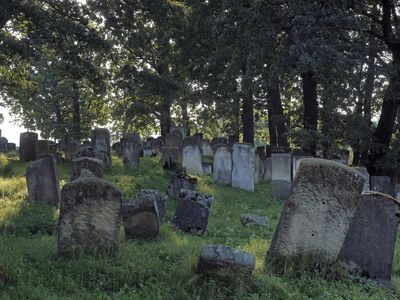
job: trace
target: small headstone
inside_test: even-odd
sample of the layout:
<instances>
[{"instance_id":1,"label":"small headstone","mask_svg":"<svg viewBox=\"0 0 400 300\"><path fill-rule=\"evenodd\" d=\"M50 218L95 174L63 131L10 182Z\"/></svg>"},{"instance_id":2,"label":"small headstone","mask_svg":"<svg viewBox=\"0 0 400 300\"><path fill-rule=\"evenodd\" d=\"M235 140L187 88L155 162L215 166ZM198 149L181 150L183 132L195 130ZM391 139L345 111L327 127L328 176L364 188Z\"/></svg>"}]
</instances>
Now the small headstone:
<instances>
[{"instance_id":1,"label":"small headstone","mask_svg":"<svg viewBox=\"0 0 400 300\"><path fill-rule=\"evenodd\" d=\"M169 184L168 191L168 195L174 199L178 199L179 198L179 194L182 189L189 190L195 190L197 185L197 179L191 177L186 173L186 169L182 168L180 168L174 173L172 178Z\"/></svg>"},{"instance_id":2,"label":"small headstone","mask_svg":"<svg viewBox=\"0 0 400 300\"><path fill-rule=\"evenodd\" d=\"M35 144L37 139L38 141L38 134L33 132L25 132L20 134L20 143L19 152L20 160L25 161L31 161L35 160Z\"/></svg>"},{"instance_id":3,"label":"small headstone","mask_svg":"<svg viewBox=\"0 0 400 300\"><path fill-rule=\"evenodd\" d=\"M121 216L122 200L122 192L110 183L102 179L92 176L88 176L89 172L84 172L80 178L64 185L61 194L59 227L58 240L58 250L60 254L68 253L77 247L81 247L86 251L92 252L93 251L114 249L117 245L118 240Z\"/></svg>"},{"instance_id":4,"label":"small headstone","mask_svg":"<svg viewBox=\"0 0 400 300\"><path fill-rule=\"evenodd\" d=\"M231 184L232 168L232 155L227 146L225 145L221 147L215 152L214 161L213 174L214 180L216 183L223 184Z\"/></svg>"},{"instance_id":5,"label":"small headstone","mask_svg":"<svg viewBox=\"0 0 400 300\"><path fill-rule=\"evenodd\" d=\"M255 161L254 170L255 174L254 175L254 179L255 183L259 183L260 181L261 165L261 160L259 155L257 154L255 154Z\"/></svg>"},{"instance_id":6,"label":"small headstone","mask_svg":"<svg viewBox=\"0 0 400 300\"><path fill-rule=\"evenodd\" d=\"M111 166L111 164L110 157L105 152L97 150L91 147L85 147L77 150L73 152L72 156L72 160L73 160L84 157L88 157L97 159L103 162L104 166Z\"/></svg>"},{"instance_id":7,"label":"small headstone","mask_svg":"<svg viewBox=\"0 0 400 300\"><path fill-rule=\"evenodd\" d=\"M80 141L76 139L72 138L69 138L65 143L62 148L64 151L65 157L64 157L66 162L67 161L69 162L73 160L73 153L74 153L80 149Z\"/></svg>"},{"instance_id":8,"label":"small headstone","mask_svg":"<svg viewBox=\"0 0 400 300\"><path fill-rule=\"evenodd\" d=\"M174 170L178 167L179 155L179 148L177 147L163 147L161 150L161 159L162 165L164 169Z\"/></svg>"},{"instance_id":9,"label":"small headstone","mask_svg":"<svg viewBox=\"0 0 400 300\"><path fill-rule=\"evenodd\" d=\"M47 140L36 140L35 145L35 159L38 159L49 155L50 154L49 147L49 141Z\"/></svg>"},{"instance_id":10,"label":"small headstone","mask_svg":"<svg viewBox=\"0 0 400 300\"><path fill-rule=\"evenodd\" d=\"M170 131L171 133L175 131L179 131L181 133L182 139L186 137L187 135L187 131L185 127L183 126L171 126Z\"/></svg>"},{"instance_id":11,"label":"small headstone","mask_svg":"<svg viewBox=\"0 0 400 300\"><path fill-rule=\"evenodd\" d=\"M133 168L137 168L139 167L140 159L140 144L133 140L126 140L123 145L123 163L124 167Z\"/></svg>"},{"instance_id":12,"label":"small headstone","mask_svg":"<svg viewBox=\"0 0 400 300\"><path fill-rule=\"evenodd\" d=\"M279 200L284 201L288 198L290 192L291 184L291 153L272 153L271 159L272 169L272 179L271 183L272 191L272 195Z\"/></svg>"},{"instance_id":13,"label":"small headstone","mask_svg":"<svg viewBox=\"0 0 400 300\"><path fill-rule=\"evenodd\" d=\"M27 184L28 190L28 198L30 201L49 205L58 206L60 201L60 190L58 177L54 160L52 156L47 156L39 159L31 163L27 170L26 175Z\"/></svg>"},{"instance_id":14,"label":"small headstone","mask_svg":"<svg viewBox=\"0 0 400 300\"><path fill-rule=\"evenodd\" d=\"M202 249L198 264L198 272L201 273L211 275L223 276L223 277L238 273L242 273L247 275L251 275L255 268L256 258L252 255L246 252L237 250L229 247L220 245L214 246L206 246Z\"/></svg>"},{"instance_id":15,"label":"small headstone","mask_svg":"<svg viewBox=\"0 0 400 300\"><path fill-rule=\"evenodd\" d=\"M154 190L146 189L140 189L136 197L137 198L153 198L157 206L157 209L160 222L165 222L166 218L167 199L168 199L167 195L165 193Z\"/></svg>"},{"instance_id":16,"label":"small headstone","mask_svg":"<svg viewBox=\"0 0 400 300\"><path fill-rule=\"evenodd\" d=\"M101 151L107 154L111 162L111 150L110 137L110 133L108 129L104 128L96 128L92 131L91 140L91 144L92 148L96 150Z\"/></svg>"},{"instance_id":17,"label":"small headstone","mask_svg":"<svg viewBox=\"0 0 400 300\"><path fill-rule=\"evenodd\" d=\"M179 198L172 223L177 228L181 230L186 233L191 233L201 235L203 235L207 228L209 216L210 215L213 198L213 196L204 195L194 191L185 190L181 190L179 194Z\"/></svg>"},{"instance_id":18,"label":"small headstone","mask_svg":"<svg viewBox=\"0 0 400 300\"><path fill-rule=\"evenodd\" d=\"M393 196L393 192L390 180L390 177L386 176L372 176L370 177L371 185L371 191L373 191L382 193Z\"/></svg>"},{"instance_id":19,"label":"small headstone","mask_svg":"<svg viewBox=\"0 0 400 300\"><path fill-rule=\"evenodd\" d=\"M283 210L276 230L268 252L268 257L272 259L284 257L292 258L304 255L322 255L321 259L336 260L345 238L346 234L355 211L363 188L364 178L360 173L351 168L344 165L327 160L306 158L301 163L292 186L292 190Z\"/></svg>"},{"instance_id":20,"label":"small headstone","mask_svg":"<svg viewBox=\"0 0 400 300\"><path fill-rule=\"evenodd\" d=\"M165 136L165 140L164 147L172 148L176 148L175 147L179 149L181 145L180 144L180 138L177 134L171 133L170 133Z\"/></svg>"},{"instance_id":21,"label":"small headstone","mask_svg":"<svg viewBox=\"0 0 400 300\"><path fill-rule=\"evenodd\" d=\"M400 220L400 203L388 195L379 193L364 193L361 198L353 219L351 223L342 248L339 255L339 261L351 272L369 279L383 284L389 287L391 286L391 278L393 258L396 244L396 239L398 227Z\"/></svg>"},{"instance_id":22,"label":"small headstone","mask_svg":"<svg viewBox=\"0 0 400 300\"><path fill-rule=\"evenodd\" d=\"M72 161L71 173L70 180L72 181L80 177L82 168L83 169L87 169L97 177L102 179L103 175L104 166L103 162L95 158L87 157L81 157Z\"/></svg>"},{"instance_id":23,"label":"small headstone","mask_svg":"<svg viewBox=\"0 0 400 300\"><path fill-rule=\"evenodd\" d=\"M262 162L263 168L263 180L267 181L271 181L272 179L272 159L273 158L269 157Z\"/></svg>"},{"instance_id":24,"label":"small headstone","mask_svg":"<svg viewBox=\"0 0 400 300\"><path fill-rule=\"evenodd\" d=\"M213 151L211 143L207 140L203 140L201 146L202 144L202 148L203 156L207 156L212 157L213 155Z\"/></svg>"},{"instance_id":25,"label":"small headstone","mask_svg":"<svg viewBox=\"0 0 400 300\"><path fill-rule=\"evenodd\" d=\"M255 148L248 144L234 144L232 152L232 186L241 189L252 192L254 191L255 175Z\"/></svg>"},{"instance_id":26,"label":"small headstone","mask_svg":"<svg viewBox=\"0 0 400 300\"><path fill-rule=\"evenodd\" d=\"M260 216L252 214L243 214L240 216L240 220L243 226L244 225L254 225L267 226L269 221L268 222L268 218L265 216Z\"/></svg>"},{"instance_id":27,"label":"small headstone","mask_svg":"<svg viewBox=\"0 0 400 300\"><path fill-rule=\"evenodd\" d=\"M187 172L196 175L202 175L204 174L203 165L203 161L202 163L203 158L202 151L196 140L193 138L185 138L183 142L183 160L182 165L185 169L186 167Z\"/></svg>"},{"instance_id":28,"label":"small headstone","mask_svg":"<svg viewBox=\"0 0 400 300\"><path fill-rule=\"evenodd\" d=\"M4 137L0 137L0 153L7 153L8 151L8 140Z\"/></svg>"}]
</instances>

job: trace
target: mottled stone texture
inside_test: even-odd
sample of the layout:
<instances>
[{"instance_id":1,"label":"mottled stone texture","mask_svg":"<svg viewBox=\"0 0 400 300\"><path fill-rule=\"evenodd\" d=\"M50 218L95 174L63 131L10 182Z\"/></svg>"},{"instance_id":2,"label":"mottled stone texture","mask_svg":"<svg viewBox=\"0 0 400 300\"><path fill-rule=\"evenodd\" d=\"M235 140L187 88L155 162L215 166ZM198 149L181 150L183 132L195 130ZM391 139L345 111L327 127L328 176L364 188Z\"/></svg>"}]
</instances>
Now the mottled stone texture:
<instances>
[{"instance_id":1,"label":"mottled stone texture","mask_svg":"<svg viewBox=\"0 0 400 300\"><path fill-rule=\"evenodd\" d=\"M202 151L200 147L196 144L194 145L188 145L184 146L183 151L183 160L182 165L185 169L186 167L187 172L196 175L202 175L204 174L203 165L202 159L203 159Z\"/></svg>"},{"instance_id":2,"label":"mottled stone texture","mask_svg":"<svg viewBox=\"0 0 400 300\"><path fill-rule=\"evenodd\" d=\"M125 167L132 168L137 168L139 167L140 159L140 144L133 140L126 140L123 145L123 164Z\"/></svg>"},{"instance_id":3,"label":"mottled stone texture","mask_svg":"<svg viewBox=\"0 0 400 300\"><path fill-rule=\"evenodd\" d=\"M221 184L231 184L232 168L232 155L231 153L226 145L221 145L215 153L214 158L213 177L215 182Z\"/></svg>"},{"instance_id":4,"label":"mottled stone texture","mask_svg":"<svg viewBox=\"0 0 400 300\"><path fill-rule=\"evenodd\" d=\"M69 183L64 186L61 193L61 198L58 241L58 249L60 254L67 253L73 250L77 247L81 247L86 251L90 252L100 250L114 249L117 245L121 218L122 196L122 192L110 183L102 179L83 174L80 178Z\"/></svg>"},{"instance_id":5,"label":"mottled stone texture","mask_svg":"<svg viewBox=\"0 0 400 300\"><path fill-rule=\"evenodd\" d=\"M285 205L268 252L268 258L281 257L293 257L312 254L322 255L327 259L336 260L343 243L363 188L364 178L360 173L347 166L327 160L306 158L301 163L294 181L290 196Z\"/></svg>"},{"instance_id":6,"label":"mottled stone texture","mask_svg":"<svg viewBox=\"0 0 400 300\"><path fill-rule=\"evenodd\" d=\"M111 153L110 134L109 130L105 128L96 128L92 131L91 140L91 146L96 150L101 151L105 153L110 157Z\"/></svg>"},{"instance_id":7,"label":"mottled stone texture","mask_svg":"<svg viewBox=\"0 0 400 300\"><path fill-rule=\"evenodd\" d=\"M373 191L382 193L393 196L393 191L390 180L390 177L386 176L371 176L370 180L371 182L371 191Z\"/></svg>"},{"instance_id":8,"label":"mottled stone texture","mask_svg":"<svg viewBox=\"0 0 400 300\"><path fill-rule=\"evenodd\" d=\"M232 149L232 186L241 189L252 192L254 191L255 175L255 148L248 144L235 144Z\"/></svg>"},{"instance_id":9,"label":"mottled stone texture","mask_svg":"<svg viewBox=\"0 0 400 300\"><path fill-rule=\"evenodd\" d=\"M161 150L161 162L164 169L174 170L178 167L179 155L179 148L177 147L163 147Z\"/></svg>"},{"instance_id":10,"label":"mottled stone texture","mask_svg":"<svg viewBox=\"0 0 400 300\"><path fill-rule=\"evenodd\" d=\"M171 133L170 133L165 136L165 141L164 146L167 147L172 148L170 147L175 148L175 147L179 149L181 145L180 144L180 138L177 134Z\"/></svg>"},{"instance_id":11,"label":"mottled stone texture","mask_svg":"<svg viewBox=\"0 0 400 300\"><path fill-rule=\"evenodd\" d=\"M272 179L271 183L272 195L276 198L284 202L288 197L290 193L291 183L291 153L272 153L271 157L272 171ZM274 151L278 151L276 148ZM282 151L286 151L283 148Z\"/></svg>"},{"instance_id":12,"label":"mottled stone texture","mask_svg":"<svg viewBox=\"0 0 400 300\"><path fill-rule=\"evenodd\" d=\"M97 159L103 162L104 166L110 166L111 164L110 158L107 154L106 152L97 150L91 147L84 147L86 148L81 148L73 152L72 156L72 160L73 160L84 157L88 157Z\"/></svg>"},{"instance_id":13,"label":"mottled stone texture","mask_svg":"<svg viewBox=\"0 0 400 300\"><path fill-rule=\"evenodd\" d=\"M38 159L49 155L50 154L49 149L49 141L47 140L36 140L35 145L35 159Z\"/></svg>"},{"instance_id":14,"label":"mottled stone texture","mask_svg":"<svg viewBox=\"0 0 400 300\"><path fill-rule=\"evenodd\" d=\"M342 248L339 255L339 260L343 266L351 272L356 274L384 284L390 287L391 281L392 266L398 227L400 220L400 203L393 198L385 194L377 193L367 193L362 195L361 199L349 228Z\"/></svg>"},{"instance_id":15,"label":"mottled stone texture","mask_svg":"<svg viewBox=\"0 0 400 300\"><path fill-rule=\"evenodd\" d=\"M207 140L203 140L201 144L202 146L202 148L203 156L207 156L212 157L213 155L213 149L211 143Z\"/></svg>"},{"instance_id":16,"label":"mottled stone texture","mask_svg":"<svg viewBox=\"0 0 400 300\"><path fill-rule=\"evenodd\" d=\"M58 206L60 201L60 190L58 177L54 160L52 156L47 156L37 160L31 163L27 170L26 175L27 184L28 192L28 199L31 201L43 204Z\"/></svg>"},{"instance_id":17,"label":"mottled stone texture","mask_svg":"<svg viewBox=\"0 0 400 300\"><path fill-rule=\"evenodd\" d=\"M147 189L140 189L136 197L137 198L149 198L154 199L155 202L157 206L157 209L160 222L165 222L166 218L166 213L167 201L168 197L167 197L166 193L161 192L159 191Z\"/></svg>"},{"instance_id":18,"label":"mottled stone texture","mask_svg":"<svg viewBox=\"0 0 400 300\"><path fill-rule=\"evenodd\" d=\"M72 161L71 172L70 181L74 180L80 177L82 168L83 169L87 169L97 177L102 179L103 175L104 166L103 162L95 158L87 157L82 157L76 159Z\"/></svg>"},{"instance_id":19,"label":"mottled stone texture","mask_svg":"<svg viewBox=\"0 0 400 300\"><path fill-rule=\"evenodd\" d=\"M73 153L74 153L80 149L80 141L76 139L71 138L69 139L68 139L63 147L62 147L64 151L65 157L65 161L72 161L73 159Z\"/></svg>"},{"instance_id":20,"label":"mottled stone texture","mask_svg":"<svg viewBox=\"0 0 400 300\"><path fill-rule=\"evenodd\" d=\"M231 276L237 273L243 273L249 275L255 270L256 257L246 252L237 250L226 246L218 245L214 246L206 246L202 249L198 264L198 272L205 274L223 276Z\"/></svg>"},{"instance_id":21,"label":"mottled stone texture","mask_svg":"<svg viewBox=\"0 0 400 300\"><path fill-rule=\"evenodd\" d=\"M195 190L197 186L197 179L189 176L186 172L186 168L181 168L177 170L176 170L171 179L168 188L168 195L174 199L178 199L179 198L179 194L182 189L187 190Z\"/></svg>"},{"instance_id":22,"label":"mottled stone texture","mask_svg":"<svg viewBox=\"0 0 400 300\"><path fill-rule=\"evenodd\" d=\"M159 218L156 201L150 194L143 193L139 195L133 200L123 204L122 211L123 224L126 238L145 238L154 237L159 234L159 229L160 225Z\"/></svg>"},{"instance_id":23,"label":"mottled stone texture","mask_svg":"<svg viewBox=\"0 0 400 300\"><path fill-rule=\"evenodd\" d=\"M208 223L209 215L210 215L212 202L214 198L210 196L198 193L194 191L182 190L179 194L180 198L178 201L173 220L172 222L175 227L187 233L192 233L202 235L206 231Z\"/></svg>"},{"instance_id":24,"label":"mottled stone texture","mask_svg":"<svg viewBox=\"0 0 400 300\"><path fill-rule=\"evenodd\" d=\"M33 132L25 132L20 134L20 143L19 152L20 160L25 161L31 161L35 160L35 144L37 139L38 141L38 134Z\"/></svg>"},{"instance_id":25,"label":"mottled stone texture","mask_svg":"<svg viewBox=\"0 0 400 300\"><path fill-rule=\"evenodd\" d=\"M366 179L364 183L363 192L369 192L370 190L370 176L366 168L364 167L355 167L354 169L361 173L365 178Z\"/></svg>"}]
</instances>

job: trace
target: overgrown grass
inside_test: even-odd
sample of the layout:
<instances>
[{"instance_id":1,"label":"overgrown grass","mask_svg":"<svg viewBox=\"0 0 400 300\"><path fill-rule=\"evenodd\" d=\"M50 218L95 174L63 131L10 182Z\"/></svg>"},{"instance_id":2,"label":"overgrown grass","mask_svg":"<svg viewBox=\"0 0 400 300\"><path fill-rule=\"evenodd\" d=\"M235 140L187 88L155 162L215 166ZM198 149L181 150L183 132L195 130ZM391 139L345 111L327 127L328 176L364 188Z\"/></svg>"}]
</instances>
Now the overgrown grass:
<instances>
[{"instance_id":1,"label":"overgrown grass","mask_svg":"<svg viewBox=\"0 0 400 300\"><path fill-rule=\"evenodd\" d=\"M199 191L215 196L208 229L204 236L190 236L174 230L169 222L163 224L158 238L147 240L125 240L122 231L118 251L112 255L101 254L96 256L79 253L69 259L57 257L57 245L56 228L58 212L48 207L27 203L24 173L28 164L18 161L15 155L5 159L0 155L0 259L0 299L398 299L399 295L371 284L353 282L349 276L334 278L325 275L324 270L314 271L304 268L301 273L288 267L278 275L265 268L265 256L283 205L271 197L269 183L262 183L257 185L254 193L245 192L226 186L216 186L208 175L199 179ZM202 246L207 244L223 244L250 252L257 257L256 271L253 276L246 279L233 274L232 278L226 279L203 276L196 273L197 260ZM142 158L139 170L132 171L123 168L121 160L114 157L113 167L105 173L105 178L116 184L124 193L126 199L134 196L140 187L166 191L171 174L162 170L157 158ZM239 217L243 213L253 213L269 216L270 227L242 227ZM400 289L400 238L398 240L393 271L393 281L398 293ZM60 178L65 182L69 179L69 165L59 167ZM172 219L176 201L169 199L167 216L168 220Z\"/></svg>"}]
</instances>

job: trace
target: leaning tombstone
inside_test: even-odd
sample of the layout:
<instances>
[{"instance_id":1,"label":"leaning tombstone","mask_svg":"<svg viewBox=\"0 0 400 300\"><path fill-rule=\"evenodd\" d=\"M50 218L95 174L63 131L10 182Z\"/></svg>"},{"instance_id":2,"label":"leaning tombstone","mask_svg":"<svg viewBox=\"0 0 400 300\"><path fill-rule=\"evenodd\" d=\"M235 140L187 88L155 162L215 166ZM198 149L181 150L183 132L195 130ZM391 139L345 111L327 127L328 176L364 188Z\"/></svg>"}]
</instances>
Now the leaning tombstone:
<instances>
[{"instance_id":1,"label":"leaning tombstone","mask_svg":"<svg viewBox=\"0 0 400 300\"><path fill-rule=\"evenodd\" d=\"M194 234L203 235L207 228L209 216L210 215L213 198L213 196L206 195L193 191L186 190L182 190L179 194L179 198L173 219L172 224L173 222L174 227L179 229L186 233Z\"/></svg>"},{"instance_id":2,"label":"leaning tombstone","mask_svg":"<svg viewBox=\"0 0 400 300\"><path fill-rule=\"evenodd\" d=\"M184 148L183 149L183 158L182 165L185 169L186 167L187 172L196 175L202 175L204 174L203 165L203 158L202 151L200 147L195 139L191 137L188 138L184 138L186 139L183 141Z\"/></svg>"},{"instance_id":3,"label":"leaning tombstone","mask_svg":"<svg viewBox=\"0 0 400 300\"><path fill-rule=\"evenodd\" d=\"M35 160L35 143L37 139L38 141L38 134L33 132L25 132L20 134L20 143L19 152L20 160L25 161L31 161Z\"/></svg>"},{"instance_id":4,"label":"leaning tombstone","mask_svg":"<svg viewBox=\"0 0 400 300\"><path fill-rule=\"evenodd\" d=\"M123 164L125 167L132 168L137 168L139 167L140 159L140 144L133 140L126 140L123 145Z\"/></svg>"},{"instance_id":5,"label":"leaning tombstone","mask_svg":"<svg viewBox=\"0 0 400 300\"><path fill-rule=\"evenodd\" d=\"M364 183L363 192L369 192L370 190L370 176L366 168L364 167L355 167L354 169L361 173L365 178L366 179Z\"/></svg>"},{"instance_id":6,"label":"leaning tombstone","mask_svg":"<svg viewBox=\"0 0 400 300\"><path fill-rule=\"evenodd\" d=\"M254 191L255 175L255 150L253 146L249 144L238 144L238 143L233 146L232 153L232 186L237 188L252 192Z\"/></svg>"},{"instance_id":7,"label":"leaning tombstone","mask_svg":"<svg viewBox=\"0 0 400 300\"><path fill-rule=\"evenodd\" d=\"M89 171L83 170L82 174L79 178L64 185L61 193L60 212L58 239L58 250L60 254L67 254L80 247L86 252L90 252L115 249L117 245L121 218L122 198L122 192L112 184L104 180L91 175Z\"/></svg>"},{"instance_id":8,"label":"leaning tombstone","mask_svg":"<svg viewBox=\"0 0 400 300\"><path fill-rule=\"evenodd\" d=\"M178 168L179 156L179 148L177 147L163 147L161 150L161 156L162 168L170 170L174 170Z\"/></svg>"},{"instance_id":9,"label":"leaning tombstone","mask_svg":"<svg viewBox=\"0 0 400 300\"><path fill-rule=\"evenodd\" d=\"M35 145L35 159L38 159L49 155L50 154L49 147L49 141L47 140L36 140Z\"/></svg>"},{"instance_id":10,"label":"leaning tombstone","mask_svg":"<svg viewBox=\"0 0 400 300\"><path fill-rule=\"evenodd\" d=\"M350 272L368 279L382 284L388 287L392 287L391 278L393 260L396 243L396 239L398 227L400 220L400 202L386 194L376 193L366 193L362 195L351 223L339 255L339 261Z\"/></svg>"},{"instance_id":11,"label":"leaning tombstone","mask_svg":"<svg viewBox=\"0 0 400 300\"><path fill-rule=\"evenodd\" d=\"M393 195L393 192L390 180L390 177L386 176L372 176L370 177L371 185L371 191L373 191L383 193L389 195Z\"/></svg>"},{"instance_id":12,"label":"leaning tombstone","mask_svg":"<svg viewBox=\"0 0 400 300\"><path fill-rule=\"evenodd\" d=\"M272 191L272 195L279 200L284 201L288 198L290 192L291 184L291 153L277 153L273 152L271 157L272 177L271 183Z\"/></svg>"},{"instance_id":13,"label":"leaning tombstone","mask_svg":"<svg viewBox=\"0 0 400 300\"><path fill-rule=\"evenodd\" d=\"M58 177L54 160L52 156L47 156L39 159L31 163L27 170L26 174L26 178L28 191L28 199L33 202L55 206L59 206L60 198L60 190Z\"/></svg>"},{"instance_id":14,"label":"leaning tombstone","mask_svg":"<svg viewBox=\"0 0 400 300\"><path fill-rule=\"evenodd\" d=\"M105 166L104 166L103 162L95 158L89 157L79 157L81 158L74 159L72 162L71 173L70 180L72 181L79 178L81 174L81 169L85 169L89 171L94 175L99 178L103 178L103 171Z\"/></svg>"},{"instance_id":15,"label":"leaning tombstone","mask_svg":"<svg viewBox=\"0 0 400 300\"><path fill-rule=\"evenodd\" d=\"M214 156L215 154L219 148L224 147L228 147L228 146L227 144L217 143L219 144L214 144L213 146L213 150ZM231 147L228 148L231 149Z\"/></svg>"},{"instance_id":16,"label":"leaning tombstone","mask_svg":"<svg viewBox=\"0 0 400 300\"><path fill-rule=\"evenodd\" d=\"M305 158L300 165L297 175L293 181L292 190L283 210L267 255L268 259L294 258L303 256L314 255L322 260L336 260L342 247L346 234L360 198L365 178L358 172L347 166L327 160L309 158Z\"/></svg>"},{"instance_id":17,"label":"leaning tombstone","mask_svg":"<svg viewBox=\"0 0 400 300\"><path fill-rule=\"evenodd\" d=\"M219 184L231 184L232 168L232 155L227 146L223 145L224 146L219 147L214 156L214 161L213 174L214 182L218 183Z\"/></svg>"},{"instance_id":18,"label":"leaning tombstone","mask_svg":"<svg viewBox=\"0 0 400 300\"><path fill-rule=\"evenodd\" d=\"M179 194L182 189L189 190L195 190L197 186L197 179L189 176L187 173L185 168L180 168L173 174L172 178L169 183L168 190L168 195L174 199L178 199L179 198Z\"/></svg>"}]
</instances>

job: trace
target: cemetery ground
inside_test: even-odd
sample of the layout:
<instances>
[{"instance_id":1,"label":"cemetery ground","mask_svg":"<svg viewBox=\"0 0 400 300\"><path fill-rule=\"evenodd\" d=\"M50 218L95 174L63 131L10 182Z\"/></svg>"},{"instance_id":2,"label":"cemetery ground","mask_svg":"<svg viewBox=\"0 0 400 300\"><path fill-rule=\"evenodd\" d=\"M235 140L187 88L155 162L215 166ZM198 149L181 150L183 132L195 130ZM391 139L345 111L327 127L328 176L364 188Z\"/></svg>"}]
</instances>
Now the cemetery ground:
<instances>
[{"instance_id":1,"label":"cemetery ground","mask_svg":"<svg viewBox=\"0 0 400 300\"><path fill-rule=\"evenodd\" d=\"M111 253L85 254L79 251L69 258L57 257L57 237L58 209L27 202L25 174L28 163L20 162L15 153L0 157L0 299L400 299L400 236L398 236L392 275L394 292L362 280L353 279L337 266L321 266L308 261L298 261L295 272L288 262L283 269L275 270L270 266L266 266L265 257L282 209L284 204L272 198L270 183L257 183L254 193L242 191L226 186L215 185L210 175L199 177L198 191L215 196L207 230L204 236L188 235L173 229L171 222L175 208L175 200L168 199L167 222L162 225L158 238L126 240L121 227L118 251ZM210 277L196 273L198 259L202 246L220 244L246 251L256 256L256 269L251 277L243 277L236 274L226 278ZM171 173L163 170L158 158L142 158L138 170L123 169L121 158L113 157L113 167L105 172L104 178L112 182L124 192L124 199L133 198L141 187L166 192ZM240 214L251 213L268 216L270 227L243 226L240 222ZM69 180L70 165L58 166L59 175L63 184Z\"/></svg>"}]
</instances>

